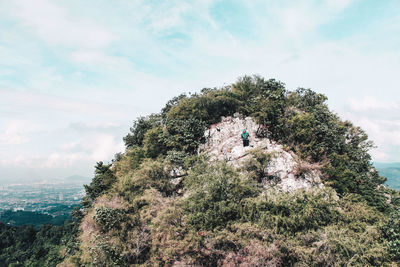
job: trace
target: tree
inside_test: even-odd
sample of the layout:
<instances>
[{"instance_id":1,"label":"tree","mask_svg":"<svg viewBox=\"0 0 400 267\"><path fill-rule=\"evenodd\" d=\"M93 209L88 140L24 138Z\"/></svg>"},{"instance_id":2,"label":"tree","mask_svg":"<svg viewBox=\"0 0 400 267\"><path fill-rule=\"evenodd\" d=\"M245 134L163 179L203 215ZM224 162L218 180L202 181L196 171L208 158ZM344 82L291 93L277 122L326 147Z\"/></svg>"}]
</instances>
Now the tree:
<instances>
[{"instance_id":1,"label":"tree","mask_svg":"<svg viewBox=\"0 0 400 267\"><path fill-rule=\"evenodd\" d=\"M86 194L82 201L82 205L85 207L90 207L93 201L99 196L106 192L112 185L116 180L116 178L113 172L110 168L112 164L105 164L101 161L96 163L95 170L95 175L90 185L84 185L85 190Z\"/></svg>"},{"instance_id":2,"label":"tree","mask_svg":"<svg viewBox=\"0 0 400 267\"><path fill-rule=\"evenodd\" d=\"M148 117L140 117L135 121L134 121L133 125L130 129L130 133L128 133L128 135L123 138L126 147L129 148L136 146L142 146L143 142L146 132L152 128L161 124L161 119L160 115L156 114L153 114Z\"/></svg>"}]
</instances>

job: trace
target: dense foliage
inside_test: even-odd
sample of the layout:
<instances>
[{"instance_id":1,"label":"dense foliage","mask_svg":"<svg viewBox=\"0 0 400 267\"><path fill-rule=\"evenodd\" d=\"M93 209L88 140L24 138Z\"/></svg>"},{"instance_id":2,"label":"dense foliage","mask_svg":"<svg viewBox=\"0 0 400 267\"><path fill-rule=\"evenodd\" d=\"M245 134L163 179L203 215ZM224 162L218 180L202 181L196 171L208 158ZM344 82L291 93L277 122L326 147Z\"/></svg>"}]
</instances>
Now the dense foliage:
<instances>
[{"instance_id":1,"label":"dense foliage","mask_svg":"<svg viewBox=\"0 0 400 267\"><path fill-rule=\"evenodd\" d=\"M392 213L391 211L389 218L385 224L383 225L382 230L384 238L389 242L388 245L390 251L396 260L400 261L400 209L395 209Z\"/></svg>"},{"instance_id":2,"label":"dense foliage","mask_svg":"<svg viewBox=\"0 0 400 267\"><path fill-rule=\"evenodd\" d=\"M0 222L14 226L33 225L34 227L38 227L44 224L61 225L68 219L72 218L68 215L60 215L54 217L50 215L37 212L25 211L17 211L7 210L0 213Z\"/></svg>"},{"instance_id":3,"label":"dense foliage","mask_svg":"<svg viewBox=\"0 0 400 267\"><path fill-rule=\"evenodd\" d=\"M84 185L86 193L86 195L82 201L83 207L90 207L93 201L99 196L106 192L111 186L115 182L116 178L114 174L110 168L112 164L105 164L101 161L96 163L95 170L95 175L90 185Z\"/></svg>"},{"instance_id":4,"label":"dense foliage","mask_svg":"<svg viewBox=\"0 0 400 267\"><path fill-rule=\"evenodd\" d=\"M63 261L67 255L75 253L78 247L78 243L76 239L79 225L77 221L66 221L62 226L56 226L48 224L43 225L37 229L30 225L19 227L10 226L0 223L0 266L35 266L39 267L46 266L55 266Z\"/></svg>"}]
</instances>

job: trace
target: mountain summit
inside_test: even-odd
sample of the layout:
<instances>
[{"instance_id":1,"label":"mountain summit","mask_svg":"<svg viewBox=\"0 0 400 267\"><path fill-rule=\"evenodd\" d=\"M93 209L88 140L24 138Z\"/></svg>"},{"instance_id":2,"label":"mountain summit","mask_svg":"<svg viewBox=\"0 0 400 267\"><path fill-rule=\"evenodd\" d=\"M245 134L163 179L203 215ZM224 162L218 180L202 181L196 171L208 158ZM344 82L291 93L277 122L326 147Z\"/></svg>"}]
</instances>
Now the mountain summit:
<instances>
[{"instance_id":1,"label":"mountain summit","mask_svg":"<svg viewBox=\"0 0 400 267\"><path fill-rule=\"evenodd\" d=\"M116 156L111 164L98 162L92 182L85 186L87 195L82 202L84 209L77 216L81 220L78 236L79 246L74 250L64 252L62 266L340 266L344 265L373 266L395 265L400 259L399 193L384 186L385 178L380 176L372 164L368 151L372 144L363 130L331 112L325 103L326 97L311 90L300 88L295 91L288 91L282 82L257 76L244 76L232 85L221 88L207 88L196 94L178 96L169 101L160 113L138 118L125 138L126 151Z\"/></svg>"},{"instance_id":2,"label":"mountain summit","mask_svg":"<svg viewBox=\"0 0 400 267\"><path fill-rule=\"evenodd\" d=\"M303 160L290 150L268 138L260 136L260 130L263 126L258 124L250 117L244 117L237 113L232 117L230 116L221 118L221 122L211 125L204 133L205 143L200 146L199 152L204 153L209 156L211 160L225 161L229 164L237 168L246 168L246 163L256 159L258 154L263 154L269 157L269 161L264 163L264 177L260 177L261 182L267 188L275 185L285 191L293 191L300 188L322 187L320 167L318 164L311 164ZM250 134L249 146L243 147L240 135L242 129L246 129Z\"/></svg>"}]
</instances>

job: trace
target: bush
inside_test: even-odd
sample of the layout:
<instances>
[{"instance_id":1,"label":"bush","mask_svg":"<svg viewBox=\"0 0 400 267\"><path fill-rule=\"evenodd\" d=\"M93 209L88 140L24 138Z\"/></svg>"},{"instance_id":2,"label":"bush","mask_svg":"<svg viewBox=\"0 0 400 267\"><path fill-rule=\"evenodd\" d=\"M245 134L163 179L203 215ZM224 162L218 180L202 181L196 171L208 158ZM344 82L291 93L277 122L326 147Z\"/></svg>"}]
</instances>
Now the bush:
<instances>
[{"instance_id":1,"label":"bush","mask_svg":"<svg viewBox=\"0 0 400 267\"><path fill-rule=\"evenodd\" d=\"M383 234L383 236L386 240L388 242L387 245L392 256L394 260L396 260L400 262L400 209L396 209L390 214L389 218L386 223L382 226L381 230Z\"/></svg>"},{"instance_id":2,"label":"bush","mask_svg":"<svg viewBox=\"0 0 400 267\"><path fill-rule=\"evenodd\" d=\"M8 226L0 223L0 266L55 266L61 262L66 257L78 251L78 244L77 237L79 226L79 221L67 221L61 226L56 226L48 224L43 225L37 230L32 225L19 227Z\"/></svg>"},{"instance_id":3,"label":"bush","mask_svg":"<svg viewBox=\"0 0 400 267\"><path fill-rule=\"evenodd\" d=\"M187 99L187 95L185 94L180 94L179 96L175 97L174 97L170 100L169 100L165 106L161 111L162 117L163 119L167 119L166 118L168 114L171 109L172 108L178 105L183 99Z\"/></svg>"},{"instance_id":4,"label":"bush","mask_svg":"<svg viewBox=\"0 0 400 267\"><path fill-rule=\"evenodd\" d=\"M95 213L94 218L97 224L100 228L103 233L105 233L111 230L116 230L121 229L121 223L125 221L126 219L126 211L121 209L114 209L107 207L99 207L95 209Z\"/></svg>"},{"instance_id":5,"label":"bush","mask_svg":"<svg viewBox=\"0 0 400 267\"><path fill-rule=\"evenodd\" d=\"M155 160L147 159L142 162L142 163L136 172L122 176L118 183L117 188L118 192L122 195L128 200L132 199L142 194L147 189L153 188L159 191L164 195L168 196L172 194L174 190L174 186L170 181L170 176L167 170L164 165L160 162Z\"/></svg>"},{"instance_id":6,"label":"bush","mask_svg":"<svg viewBox=\"0 0 400 267\"><path fill-rule=\"evenodd\" d=\"M165 116L164 120L185 120L191 117L208 125L218 122L222 116L228 116L234 114L238 109L240 103L229 89L224 88L219 90L203 90L202 95L195 94L188 98L183 98L173 106L169 108L167 113L162 112Z\"/></svg>"},{"instance_id":7,"label":"bush","mask_svg":"<svg viewBox=\"0 0 400 267\"><path fill-rule=\"evenodd\" d=\"M194 191L185 202L185 210L188 218L188 222L196 229L206 229L210 230L219 227L224 227L230 222L241 218L241 211L242 201L246 198L254 196L259 192L248 180L241 180L237 172L231 167L223 163L216 164L211 167L206 162L200 162L192 170L189 175L185 180L185 185Z\"/></svg>"},{"instance_id":8,"label":"bush","mask_svg":"<svg viewBox=\"0 0 400 267\"><path fill-rule=\"evenodd\" d=\"M253 76L244 76L238 79L238 81L232 85L232 91L234 95L241 103L241 108L239 111L245 115L258 114L263 106L268 108L268 104L277 104L274 109L268 109L273 113L269 114L263 113L271 120L264 120L269 126L273 126L273 125L283 113L286 91L283 83L272 79L266 80L260 76L255 75ZM266 100L268 102L262 102Z\"/></svg>"},{"instance_id":9,"label":"bush","mask_svg":"<svg viewBox=\"0 0 400 267\"><path fill-rule=\"evenodd\" d=\"M126 150L125 152L118 161L114 162L113 167L114 173L115 171L116 176L121 177L137 169L145 158L145 150L141 147L133 147L131 148Z\"/></svg>"},{"instance_id":10,"label":"bush","mask_svg":"<svg viewBox=\"0 0 400 267\"><path fill-rule=\"evenodd\" d=\"M318 229L329 224L336 223L339 218L339 213L337 209L338 203L333 199L332 192L326 192L322 191L310 192L299 191L295 193L285 193L281 192L277 193L271 191L263 197L255 199L247 199L243 208L243 216L247 221L251 221L269 229L273 229L278 233L293 235L298 232Z\"/></svg>"},{"instance_id":11,"label":"bush","mask_svg":"<svg viewBox=\"0 0 400 267\"><path fill-rule=\"evenodd\" d=\"M105 164L100 160L95 167L95 176L91 181L90 185L84 185L85 190L86 194L82 201L82 205L85 207L90 207L95 199L106 192L113 184L117 180L111 168L111 164Z\"/></svg>"},{"instance_id":12,"label":"bush","mask_svg":"<svg viewBox=\"0 0 400 267\"><path fill-rule=\"evenodd\" d=\"M165 134L162 128L163 127L158 126L147 131L144 137L143 144L146 156L152 158L156 158L157 156L165 154L167 152L167 148L165 143Z\"/></svg>"},{"instance_id":13,"label":"bush","mask_svg":"<svg viewBox=\"0 0 400 267\"><path fill-rule=\"evenodd\" d=\"M249 177L255 180L260 183L261 183L264 178L267 178L271 180L275 178L274 177L269 175L268 172L268 168L272 159L275 155L272 153L266 153L261 150L254 150L249 153L253 156L245 162L244 165L243 169L247 172Z\"/></svg>"},{"instance_id":14,"label":"bush","mask_svg":"<svg viewBox=\"0 0 400 267\"><path fill-rule=\"evenodd\" d=\"M205 123L201 120L192 116L191 116L186 119L166 119L165 123L168 134L164 139L164 141L169 150L183 151L187 153L192 154L196 152L198 147L204 140Z\"/></svg>"},{"instance_id":15,"label":"bush","mask_svg":"<svg viewBox=\"0 0 400 267\"><path fill-rule=\"evenodd\" d=\"M188 157L188 154L182 151L171 150L167 152L166 161L175 166L183 166L186 158Z\"/></svg>"},{"instance_id":16,"label":"bush","mask_svg":"<svg viewBox=\"0 0 400 267\"><path fill-rule=\"evenodd\" d=\"M130 148L136 146L142 146L145 135L147 131L161 124L161 119L160 115L154 114L146 118L144 117L140 117L135 121L134 121L133 125L130 129L130 133L126 136L123 139L127 148Z\"/></svg>"}]
</instances>

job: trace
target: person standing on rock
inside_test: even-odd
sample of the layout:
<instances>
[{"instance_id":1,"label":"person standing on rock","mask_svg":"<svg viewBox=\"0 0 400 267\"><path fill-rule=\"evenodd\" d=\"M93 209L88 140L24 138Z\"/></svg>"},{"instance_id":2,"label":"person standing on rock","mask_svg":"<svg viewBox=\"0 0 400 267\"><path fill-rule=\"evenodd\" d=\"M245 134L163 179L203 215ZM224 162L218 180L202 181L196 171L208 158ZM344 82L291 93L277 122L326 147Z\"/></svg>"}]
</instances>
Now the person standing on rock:
<instances>
[{"instance_id":1,"label":"person standing on rock","mask_svg":"<svg viewBox=\"0 0 400 267\"><path fill-rule=\"evenodd\" d=\"M241 135L241 137L243 141L243 147L249 146L249 133L245 130L247 129L243 129L243 131Z\"/></svg>"}]
</instances>

